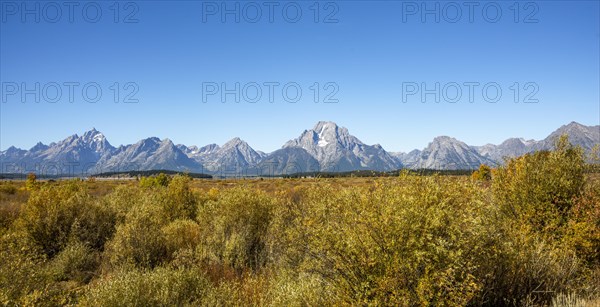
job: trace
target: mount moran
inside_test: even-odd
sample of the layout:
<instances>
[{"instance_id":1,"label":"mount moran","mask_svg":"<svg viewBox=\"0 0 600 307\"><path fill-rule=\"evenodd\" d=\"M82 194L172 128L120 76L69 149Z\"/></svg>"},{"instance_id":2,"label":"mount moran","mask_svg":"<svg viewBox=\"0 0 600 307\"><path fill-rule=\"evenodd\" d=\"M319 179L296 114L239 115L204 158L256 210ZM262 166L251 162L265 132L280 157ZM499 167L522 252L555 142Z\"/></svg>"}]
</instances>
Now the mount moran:
<instances>
[{"instance_id":1,"label":"mount moran","mask_svg":"<svg viewBox=\"0 0 600 307\"><path fill-rule=\"evenodd\" d=\"M561 127L540 141L511 138L498 145L471 146L454 138L446 136L436 137L426 148L405 153L387 152L381 145L367 145L349 133L347 129L332 122L320 121L312 128L301 133L299 137L286 142L282 148L271 153L265 153L254 149L242 139L234 138L223 145L211 144L202 147L177 145L168 139L148 138L131 145L112 146L101 132L93 129L80 136L76 134L49 145L38 143L29 150L12 147L0 152L1 173L12 173L33 172L47 174L69 174L80 175L137 170L169 170L211 174L222 176L261 176L323 171L338 172L358 170L390 171L402 168L451 170L464 169L475 169L484 164L495 166L503 163L505 157L515 157L529 152L552 149L555 139L564 134L568 136L571 143L582 147L586 152L590 152L595 145L600 144L600 126L587 126L574 122Z\"/></svg>"}]
</instances>

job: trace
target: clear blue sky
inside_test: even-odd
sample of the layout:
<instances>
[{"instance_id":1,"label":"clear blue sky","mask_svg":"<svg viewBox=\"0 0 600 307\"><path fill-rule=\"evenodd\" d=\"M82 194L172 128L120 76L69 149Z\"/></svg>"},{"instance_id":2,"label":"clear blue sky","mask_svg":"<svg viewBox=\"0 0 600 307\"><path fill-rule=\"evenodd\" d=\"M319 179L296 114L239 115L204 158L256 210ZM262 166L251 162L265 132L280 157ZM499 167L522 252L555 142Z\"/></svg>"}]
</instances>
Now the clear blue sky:
<instances>
[{"instance_id":1,"label":"clear blue sky","mask_svg":"<svg viewBox=\"0 0 600 307\"><path fill-rule=\"evenodd\" d=\"M256 23L245 21L255 17L255 7L245 7L241 1L239 23L229 14L223 23L220 15L207 15L210 8L221 10L221 2L179 1L139 1L127 9L122 1L118 10L111 1L97 2L103 14L95 24L84 20L95 18L94 6L83 14L81 5L73 9L73 23L65 5L59 18L54 7L44 8L44 2L27 2L30 8L41 3L39 23L29 14L23 23L20 10L3 0L0 24L0 77L6 102L0 104L0 150L13 146L28 149L38 141L48 143L94 128L103 132L113 145L129 144L152 135L188 145L222 144L233 137L241 137L256 149L271 152L320 120L336 121L367 144L379 143L388 151L406 151L424 148L436 135L449 135L473 145L496 143L513 136L541 139L561 125L574 121L595 126L600 122L599 74L600 34L599 1L538 1L535 8L521 3L517 23L512 2L497 2L503 14L497 23L486 21L495 17L495 7L489 7L486 15L481 9L486 3L474 8L473 23L469 19L469 9L464 5L457 23L447 22L456 16L456 9L440 2L439 24L429 14L422 23L420 13L406 15L413 2L355 1L336 2L337 7L320 4L319 22L315 24L313 2L298 2L303 14L297 23L288 22L282 17L295 18L294 7L289 7L285 17L281 5L274 8L273 23L269 22L268 9L262 1L262 14ZM255 103L244 100L235 104L233 94L222 104L218 95L209 96L203 104L203 84L207 82L225 82L228 88L249 83L279 82L272 104L268 102L268 88L263 87L262 99ZM467 87L462 87L463 98L454 104L445 100L435 103L433 94L422 104L418 95L409 96L403 103L403 82L425 83L430 88L456 83L478 82L473 103L469 103ZM51 81L61 85L62 95L58 102L34 101L34 95L28 95L22 104L20 93L7 95L14 83L34 88L36 82L48 89L47 98L55 97ZM288 82L296 82L303 90L302 98L296 104L282 100L281 87ZM486 102L481 95L482 85L495 81L504 92L499 102ZM96 82L104 93L97 103L82 100L81 87L88 82ZM329 81L338 85L337 103L322 104L325 95L333 90L321 88ZM138 85L137 103L123 104L124 96L134 90L121 88L129 81ZM538 103L522 103L524 97L536 87L522 88L528 82L536 83ZM69 103L64 82L78 82L73 103ZM315 82L321 83L320 103L314 103L310 87ZM119 103L115 103L111 86L115 81L121 84ZM511 87L516 81L521 85L519 103L515 103ZM325 19L337 19L337 23L323 23ZM128 16L136 23L122 23ZM114 12L119 12L118 23L114 22ZM448 96L454 96L453 88L449 87ZM234 9L236 1L225 3ZM433 9L436 2L426 2ZM255 96L251 87L248 96Z\"/></svg>"}]
</instances>

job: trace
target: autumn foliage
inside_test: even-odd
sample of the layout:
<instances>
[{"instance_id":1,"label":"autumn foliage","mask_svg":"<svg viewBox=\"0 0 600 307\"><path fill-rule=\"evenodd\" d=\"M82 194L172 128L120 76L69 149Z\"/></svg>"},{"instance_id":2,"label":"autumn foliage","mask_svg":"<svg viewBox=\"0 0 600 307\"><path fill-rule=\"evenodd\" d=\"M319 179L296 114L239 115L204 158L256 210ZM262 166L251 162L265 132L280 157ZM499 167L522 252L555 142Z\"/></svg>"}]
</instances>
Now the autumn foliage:
<instances>
[{"instance_id":1,"label":"autumn foliage","mask_svg":"<svg viewBox=\"0 0 600 307\"><path fill-rule=\"evenodd\" d=\"M585 161L582 151L561 138L553 151L539 152L508 160L505 165L492 169L484 165L472 176L422 176L405 172L394 178L360 179L278 179L259 181L242 180L219 182L164 175L126 182L76 181L27 183L27 189L17 189L10 183L1 183L0 196L0 305L79 305L102 306L228 305L319 306L337 305L448 306L544 306L571 300L591 306L599 302L600 276L600 181L595 174L585 174Z\"/></svg>"}]
</instances>

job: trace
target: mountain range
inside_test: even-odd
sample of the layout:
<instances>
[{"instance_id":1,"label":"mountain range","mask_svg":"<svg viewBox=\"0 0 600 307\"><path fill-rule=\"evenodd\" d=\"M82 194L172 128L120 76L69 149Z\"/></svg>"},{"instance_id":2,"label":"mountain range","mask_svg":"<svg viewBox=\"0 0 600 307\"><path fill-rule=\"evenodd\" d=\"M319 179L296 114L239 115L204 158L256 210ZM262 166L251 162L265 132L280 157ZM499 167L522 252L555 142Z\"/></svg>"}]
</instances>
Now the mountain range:
<instances>
[{"instance_id":1,"label":"mountain range","mask_svg":"<svg viewBox=\"0 0 600 307\"><path fill-rule=\"evenodd\" d=\"M503 163L505 157L514 157L535 151L552 149L555 139L565 133L572 144L580 146L587 152L600 143L600 126L587 126L572 122L559 128L544 139L540 141L511 138L497 145L472 146L449 136L437 136L426 148L405 153L386 151L380 144L368 145L349 133L348 129L339 126L333 122L320 121L311 129L305 130L296 138L288 141L280 149L270 153L266 153L253 149L248 143L236 137L221 146L213 143L202 147L181 145L176 145L170 140L151 137L130 145L112 146L101 132L93 129L80 136L74 134L61 141L47 145L38 143L29 150L12 147L0 152L1 173L13 173L34 172L38 173L83 176L100 173L139 170L169 170L205 173L220 176L261 176L323 171L336 172L359 170L389 171L403 168L453 170L478 168L480 164L495 166Z\"/></svg>"}]
</instances>

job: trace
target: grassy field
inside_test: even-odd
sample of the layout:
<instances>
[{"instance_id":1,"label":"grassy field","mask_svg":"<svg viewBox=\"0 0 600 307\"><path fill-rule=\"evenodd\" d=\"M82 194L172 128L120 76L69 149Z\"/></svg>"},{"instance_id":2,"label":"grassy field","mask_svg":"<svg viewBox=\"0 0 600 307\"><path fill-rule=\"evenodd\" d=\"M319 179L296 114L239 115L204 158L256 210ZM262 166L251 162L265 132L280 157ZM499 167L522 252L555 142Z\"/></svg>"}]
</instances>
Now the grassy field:
<instances>
[{"instance_id":1,"label":"grassy field","mask_svg":"<svg viewBox=\"0 0 600 307\"><path fill-rule=\"evenodd\" d=\"M563 143L556 151L531 154L507 162L506 166L488 171L485 167L471 176L422 176L405 172L393 177L213 180L161 175L134 180L0 181L0 304L12 306L29 305L152 306L178 305L261 306L381 305L410 306L600 306L600 175L587 174L582 152Z\"/></svg>"}]
</instances>

